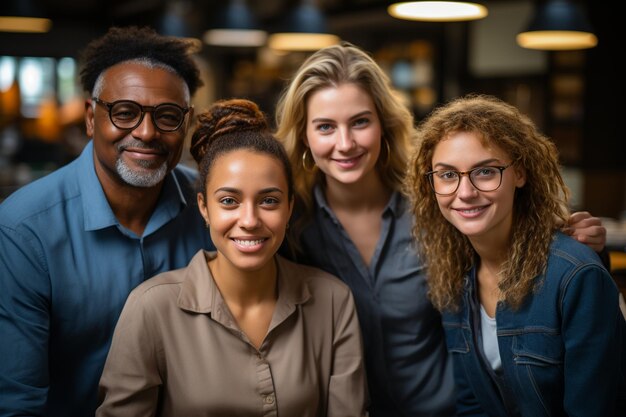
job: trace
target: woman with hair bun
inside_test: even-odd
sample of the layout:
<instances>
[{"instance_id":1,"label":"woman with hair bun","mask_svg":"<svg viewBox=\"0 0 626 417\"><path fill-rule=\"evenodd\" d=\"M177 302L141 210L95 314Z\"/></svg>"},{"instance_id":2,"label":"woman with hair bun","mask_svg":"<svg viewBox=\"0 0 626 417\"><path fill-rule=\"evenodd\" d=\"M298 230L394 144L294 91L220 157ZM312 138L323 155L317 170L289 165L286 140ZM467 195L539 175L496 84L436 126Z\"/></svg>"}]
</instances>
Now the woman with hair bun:
<instances>
[{"instance_id":1,"label":"woman with hair bun","mask_svg":"<svg viewBox=\"0 0 626 417\"><path fill-rule=\"evenodd\" d=\"M254 103L246 100L223 100L198 117L198 124L192 138L191 152L199 167L201 186L197 196L199 208L216 248L215 252L199 251L186 268L160 274L137 287L130 295L118 322L100 383L98 416L278 416L365 416L366 389L361 336L353 299L348 287L332 275L311 267L294 264L276 254L283 241L293 205L293 181L289 161L283 147L269 132L265 117Z\"/></svg>"}]
</instances>

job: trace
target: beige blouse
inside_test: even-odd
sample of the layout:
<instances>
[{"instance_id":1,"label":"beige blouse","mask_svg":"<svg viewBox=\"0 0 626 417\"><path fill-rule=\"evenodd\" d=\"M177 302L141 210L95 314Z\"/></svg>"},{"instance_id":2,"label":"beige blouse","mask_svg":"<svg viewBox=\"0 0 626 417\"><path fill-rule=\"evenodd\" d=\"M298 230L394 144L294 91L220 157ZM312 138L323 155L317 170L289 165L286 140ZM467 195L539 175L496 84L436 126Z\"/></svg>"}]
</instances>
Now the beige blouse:
<instances>
[{"instance_id":1,"label":"beige blouse","mask_svg":"<svg viewBox=\"0 0 626 417\"><path fill-rule=\"evenodd\" d=\"M296 264L278 256L278 298L269 330L258 351L238 327L212 278L206 262L216 254L199 251L186 268L163 273L141 284L130 294L117 325L100 383L98 417L113 416L209 416L213 417L258 416L300 417L315 416L364 416L367 396L360 330L352 296L347 286L334 277L320 270Z\"/></svg>"}]
</instances>

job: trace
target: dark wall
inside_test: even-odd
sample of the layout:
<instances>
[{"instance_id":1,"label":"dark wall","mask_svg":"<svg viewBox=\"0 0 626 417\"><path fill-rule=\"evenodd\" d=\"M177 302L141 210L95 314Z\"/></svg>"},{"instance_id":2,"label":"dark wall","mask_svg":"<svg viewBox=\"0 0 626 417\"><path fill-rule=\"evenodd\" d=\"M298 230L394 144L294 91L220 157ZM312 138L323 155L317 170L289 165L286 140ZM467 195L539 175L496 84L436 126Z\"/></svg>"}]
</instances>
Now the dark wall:
<instances>
[{"instance_id":1,"label":"dark wall","mask_svg":"<svg viewBox=\"0 0 626 417\"><path fill-rule=\"evenodd\" d=\"M588 14L599 39L598 46L590 50L586 77L587 81L586 98L585 137L584 152L586 156L585 166L592 169L617 169L626 170L626 131L623 126L626 114L626 83L622 64L617 61L623 59L624 44L623 29L624 22L618 20L619 14L603 3L590 1L588 5Z\"/></svg>"}]
</instances>

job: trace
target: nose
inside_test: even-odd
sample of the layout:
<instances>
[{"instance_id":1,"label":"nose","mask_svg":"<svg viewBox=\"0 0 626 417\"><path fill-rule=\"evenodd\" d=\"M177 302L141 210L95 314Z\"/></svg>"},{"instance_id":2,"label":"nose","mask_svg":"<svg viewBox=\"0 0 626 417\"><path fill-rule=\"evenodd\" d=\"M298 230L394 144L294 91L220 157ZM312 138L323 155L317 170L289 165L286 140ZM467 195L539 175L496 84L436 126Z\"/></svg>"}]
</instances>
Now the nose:
<instances>
[{"instance_id":1,"label":"nose","mask_svg":"<svg viewBox=\"0 0 626 417\"><path fill-rule=\"evenodd\" d=\"M146 111L140 124L133 129L132 133L134 137L144 142L148 142L156 138L158 131L155 126L152 117L152 113Z\"/></svg>"},{"instance_id":2,"label":"nose","mask_svg":"<svg viewBox=\"0 0 626 417\"><path fill-rule=\"evenodd\" d=\"M257 228L260 224L260 220L258 215L256 203L251 202L250 203L246 203L241 206L242 207L239 222L241 227L248 230Z\"/></svg>"},{"instance_id":3,"label":"nose","mask_svg":"<svg viewBox=\"0 0 626 417\"><path fill-rule=\"evenodd\" d=\"M347 151L354 147L355 142L352 136L352 133L350 129L346 127L340 127L337 132L336 148L341 151Z\"/></svg>"},{"instance_id":4,"label":"nose","mask_svg":"<svg viewBox=\"0 0 626 417\"><path fill-rule=\"evenodd\" d=\"M467 199L477 197L478 191L475 186L471 183L469 175L462 175L460 178L460 182L457 191L457 196L462 199Z\"/></svg>"}]
</instances>

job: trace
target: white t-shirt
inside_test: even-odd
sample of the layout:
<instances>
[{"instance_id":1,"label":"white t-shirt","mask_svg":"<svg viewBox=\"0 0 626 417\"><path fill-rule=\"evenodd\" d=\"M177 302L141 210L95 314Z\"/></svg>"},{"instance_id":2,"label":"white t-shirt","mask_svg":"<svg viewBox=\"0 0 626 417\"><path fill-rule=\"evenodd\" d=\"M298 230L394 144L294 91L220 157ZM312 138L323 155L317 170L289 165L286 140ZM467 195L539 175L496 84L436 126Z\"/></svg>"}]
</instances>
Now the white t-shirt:
<instances>
[{"instance_id":1,"label":"white t-shirt","mask_svg":"<svg viewBox=\"0 0 626 417\"><path fill-rule=\"evenodd\" d=\"M502 367L497 338L497 328L496 319L489 316L481 303L480 307L481 323L482 343L483 351L487 360L491 366L493 370L498 370Z\"/></svg>"}]
</instances>

